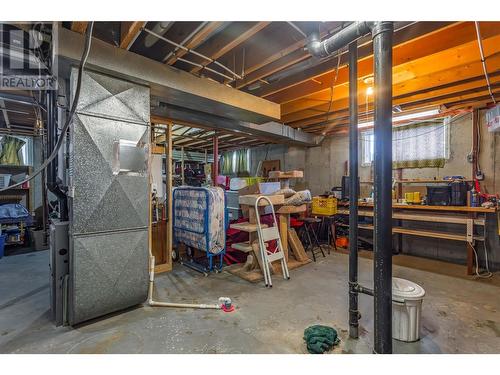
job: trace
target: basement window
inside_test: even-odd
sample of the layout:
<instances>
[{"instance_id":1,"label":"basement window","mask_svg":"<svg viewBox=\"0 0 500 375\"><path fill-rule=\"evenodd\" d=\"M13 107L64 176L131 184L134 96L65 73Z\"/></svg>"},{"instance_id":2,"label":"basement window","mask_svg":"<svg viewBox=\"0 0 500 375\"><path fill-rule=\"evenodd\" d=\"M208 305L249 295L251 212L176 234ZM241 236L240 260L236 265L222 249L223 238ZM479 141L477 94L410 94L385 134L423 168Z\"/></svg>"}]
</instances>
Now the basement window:
<instances>
[{"instance_id":1,"label":"basement window","mask_svg":"<svg viewBox=\"0 0 500 375\"><path fill-rule=\"evenodd\" d=\"M392 151L393 161L393 169L402 168L408 168L443 167L447 159L449 159L449 145L450 141L449 122L449 118L445 118L444 120L425 122L395 127L393 131ZM360 136L361 150L361 166L370 166L374 159L374 134L373 129L361 132Z\"/></svg>"}]
</instances>

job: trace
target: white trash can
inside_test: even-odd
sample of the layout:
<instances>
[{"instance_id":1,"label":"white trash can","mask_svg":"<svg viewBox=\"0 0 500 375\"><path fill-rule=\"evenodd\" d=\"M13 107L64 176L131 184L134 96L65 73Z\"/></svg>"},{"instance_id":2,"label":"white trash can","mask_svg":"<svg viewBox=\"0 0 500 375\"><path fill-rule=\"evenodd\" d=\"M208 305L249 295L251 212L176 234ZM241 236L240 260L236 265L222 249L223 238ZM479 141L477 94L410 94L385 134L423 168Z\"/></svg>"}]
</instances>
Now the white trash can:
<instances>
[{"instance_id":1,"label":"white trash can","mask_svg":"<svg viewBox=\"0 0 500 375\"><path fill-rule=\"evenodd\" d=\"M422 304L425 294L425 290L420 286L408 280L397 278L392 278L392 305L393 311L392 326L393 338L405 342L413 342L419 340L420 321Z\"/></svg>"}]
</instances>

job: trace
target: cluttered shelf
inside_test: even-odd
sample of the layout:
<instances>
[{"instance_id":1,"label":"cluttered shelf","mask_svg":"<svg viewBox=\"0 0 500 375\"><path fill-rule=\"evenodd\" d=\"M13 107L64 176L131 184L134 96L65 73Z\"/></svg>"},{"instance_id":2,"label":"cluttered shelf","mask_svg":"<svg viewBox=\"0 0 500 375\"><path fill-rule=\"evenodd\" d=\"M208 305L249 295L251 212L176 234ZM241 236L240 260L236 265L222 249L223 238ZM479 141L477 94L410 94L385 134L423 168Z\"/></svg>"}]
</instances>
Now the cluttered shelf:
<instances>
[{"instance_id":1,"label":"cluttered shelf","mask_svg":"<svg viewBox=\"0 0 500 375\"><path fill-rule=\"evenodd\" d=\"M418 230L395 226L392 226L392 234L405 234L424 237L453 240L466 242L468 239L467 235L463 234L463 235L438 231L423 230L419 229ZM357 228L369 230L373 230L374 226L370 224L359 224ZM474 239L480 241L484 241L484 237L480 236L474 236ZM349 225L340 223L336 225L342 226L349 227Z\"/></svg>"},{"instance_id":2,"label":"cluttered shelf","mask_svg":"<svg viewBox=\"0 0 500 375\"><path fill-rule=\"evenodd\" d=\"M393 234L407 235L465 242L467 255L467 273L472 275L474 262L474 241L485 241L485 227L488 214L492 214L497 212L497 207L443 206L393 203L392 208L393 211L392 218L399 221L398 225L393 226ZM465 226L464 229L458 229L453 232L421 229L414 229L401 226L401 221L407 221L431 223L435 227L440 224L460 224ZM374 214L374 206L373 202L366 202L360 201L357 206L361 208L357 213L361 217L373 218ZM344 201L338 203L337 215L341 215L346 216L350 214L348 208L349 203ZM369 223L360 223L358 227L361 229L374 230L373 224ZM474 226L481 226L483 234L477 234L474 230ZM336 224L341 227L349 227L349 224L343 223Z\"/></svg>"},{"instance_id":3,"label":"cluttered shelf","mask_svg":"<svg viewBox=\"0 0 500 375\"><path fill-rule=\"evenodd\" d=\"M33 206L33 191L28 181L20 186L12 187L17 183L22 181L25 177L31 173L32 167L27 165L0 164L0 189L3 189L0 193L0 233L2 246L0 250L3 253L5 245L26 245L29 236L29 228L33 226L34 221L31 212Z\"/></svg>"},{"instance_id":4,"label":"cluttered shelf","mask_svg":"<svg viewBox=\"0 0 500 375\"><path fill-rule=\"evenodd\" d=\"M467 212L471 213L475 212L478 213L495 213L498 209L494 207L489 208L485 207L479 207L457 206L447 206L425 205L405 204L397 203L393 203L392 208L395 209L406 209L419 210L438 211L461 212ZM358 207L374 207L374 204L370 202L363 202L362 201L358 202ZM346 202L340 202L338 206L347 206L350 204Z\"/></svg>"},{"instance_id":5,"label":"cluttered shelf","mask_svg":"<svg viewBox=\"0 0 500 375\"><path fill-rule=\"evenodd\" d=\"M470 183L475 181L473 180L468 180L461 178L456 177L458 178L438 179L405 179L395 180L394 183L399 184L422 184L445 183L449 183L455 181L459 181L468 182ZM372 184L375 182L371 180L367 181L361 181L361 183L368 184Z\"/></svg>"}]
</instances>

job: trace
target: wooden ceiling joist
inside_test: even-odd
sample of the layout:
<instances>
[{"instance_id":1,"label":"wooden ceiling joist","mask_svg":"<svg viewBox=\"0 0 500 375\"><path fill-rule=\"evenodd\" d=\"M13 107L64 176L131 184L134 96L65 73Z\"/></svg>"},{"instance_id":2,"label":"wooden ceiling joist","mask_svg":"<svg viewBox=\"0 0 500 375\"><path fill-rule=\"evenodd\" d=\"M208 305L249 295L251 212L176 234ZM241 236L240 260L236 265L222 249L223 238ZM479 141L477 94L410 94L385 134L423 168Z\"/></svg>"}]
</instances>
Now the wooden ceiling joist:
<instances>
[{"instance_id":1,"label":"wooden ceiling joist","mask_svg":"<svg viewBox=\"0 0 500 375\"><path fill-rule=\"evenodd\" d=\"M407 80L393 86L393 97L394 105L398 104L400 99L415 97L415 98L443 94L461 89L472 88L484 83L484 76L482 72L481 62L467 64L461 67L435 73L415 79ZM348 98L347 87L343 87L335 91L335 99L331 106L328 102L317 100L314 106L283 116L283 120L288 124L293 126L298 123L303 125L316 118L325 118L330 108L331 116L340 110L346 110L348 107ZM500 56L494 56L489 60L491 67L496 70L490 72L491 79L497 77L500 73ZM359 103L366 105L365 85L360 81L358 84L360 86L358 98ZM372 102L374 96L369 96L368 104ZM454 81L457 77L464 78L459 80Z\"/></svg>"},{"instance_id":2,"label":"wooden ceiling joist","mask_svg":"<svg viewBox=\"0 0 500 375\"><path fill-rule=\"evenodd\" d=\"M448 91L452 92L456 88L451 83L475 77L481 77L482 69L478 56L477 44L474 40L463 45L432 54L394 66L393 71L393 93L395 98L401 95L409 95L422 89L445 84L449 84ZM330 107L336 110L347 108L348 88L347 82L334 87L334 102L330 105L330 90L324 90L299 100L282 105L283 121L288 124L307 119L318 115L318 112L327 112ZM483 40L486 50L493 51L500 42L500 29L496 35ZM500 69L500 53L489 54L488 60L489 68L493 73ZM358 68L364 73L370 74L372 68L370 59L359 62ZM365 91L367 86L362 80L358 83L359 89L359 99L361 103L366 102ZM361 78L366 74L360 74Z\"/></svg>"},{"instance_id":3,"label":"wooden ceiling joist","mask_svg":"<svg viewBox=\"0 0 500 375\"><path fill-rule=\"evenodd\" d=\"M196 51L215 60L222 56L250 38L269 24L271 22L232 22L227 28L224 33L217 35L201 45ZM195 67L190 70L192 73L196 73L203 68ZM209 65L204 61L197 61L193 58L192 60L204 66Z\"/></svg>"},{"instance_id":4,"label":"wooden ceiling joist","mask_svg":"<svg viewBox=\"0 0 500 375\"><path fill-rule=\"evenodd\" d=\"M305 49L305 37L284 22L192 22L187 26L177 22L170 22L179 29L190 30L180 37L184 46L217 61L235 72L233 79L227 77L225 83L247 92L281 104L282 122L295 128L314 133L335 133L344 132L348 123L348 76L347 53L342 51L337 81L332 85L338 60L335 56L324 59L314 59ZM443 108L477 107L490 102L481 63L474 22L395 22L393 58L393 105L399 105L405 111L437 106ZM361 122L373 116L373 96L366 96L366 89L372 83L365 83L364 79L373 75L373 48L370 35L358 40L358 97ZM482 41L493 93L498 98L500 87L500 22L480 22ZM206 59L179 48L161 54L163 61L183 70L220 80L207 70L202 71L205 66L220 71L220 67ZM213 128L208 125L203 127L185 122L175 137L175 145L197 149L207 149L212 147ZM270 142L227 130L219 133L220 149L227 150ZM126 48L131 45L145 23L144 22L123 22L120 47ZM348 23L322 23L319 29L337 30ZM72 30L83 33L87 26L87 22L73 22L70 26ZM318 29L318 24L305 22L298 25L303 30ZM194 68L179 59L188 54L186 58L200 65ZM205 129L200 133L190 134L190 128ZM174 41L174 29L168 29Z\"/></svg>"},{"instance_id":5,"label":"wooden ceiling joist","mask_svg":"<svg viewBox=\"0 0 500 375\"><path fill-rule=\"evenodd\" d=\"M306 88L309 88L309 93L313 93L319 89L317 83L311 81L312 77L323 84L325 89L330 87L332 80L334 71L337 65L337 58L330 58L322 61L285 78L279 80L252 92L255 95L263 97L276 102L281 103L298 98L294 95L290 98L281 98L279 92L286 90L285 92L293 94L299 89L301 93L298 97L307 95ZM449 28L452 22L424 22L414 24L394 33L394 46L396 47L421 38ZM371 40L368 36L363 44L360 42L358 49L358 56L360 60L364 59L372 55L373 52ZM348 58L346 50L341 56L340 64L345 70ZM290 90L293 86L294 90Z\"/></svg>"},{"instance_id":6,"label":"wooden ceiling joist","mask_svg":"<svg viewBox=\"0 0 500 375\"><path fill-rule=\"evenodd\" d=\"M143 21L134 21L132 22L122 22L121 29L120 48L128 50L134 42L137 37L141 31L142 27L147 23Z\"/></svg>"},{"instance_id":7,"label":"wooden ceiling joist","mask_svg":"<svg viewBox=\"0 0 500 375\"><path fill-rule=\"evenodd\" d=\"M223 22L207 22L207 24L189 40L183 45L188 49L195 49L201 44L206 41L209 37L223 25ZM179 49L174 53L165 62L166 64L171 65L175 63L178 59L182 57L189 52L183 49Z\"/></svg>"},{"instance_id":8,"label":"wooden ceiling joist","mask_svg":"<svg viewBox=\"0 0 500 375\"><path fill-rule=\"evenodd\" d=\"M416 110L428 107L433 107L440 106L451 109L456 107L460 104L464 105L470 103L487 100L488 96L488 87L484 85L473 89L455 92L444 95L433 97L427 97L424 99L399 104L404 111ZM307 132L318 132L329 131L339 127L349 125L349 120L348 111L344 111L343 117L337 117L327 122L323 121L307 126L303 126L302 129ZM365 106L359 106L360 123L372 119L373 111L373 107L370 103L367 114ZM500 79L498 82L491 85L495 97L500 96ZM368 113L369 118L365 118Z\"/></svg>"},{"instance_id":9,"label":"wooden ceiling joist","mask_svg":"<svg viewBox=\"0 0 500 375\"><path fill-rule=\"evenodd\" d=\"M407 63L408 73L413 75L411 62L447 51L456 51L448 55L448 59L456 60L461 46L467 45L471 47L469 52L474 55L475 60L477 60L478 52L474 26L470 21L453 25L402 44L393 47L393 64L394 68ZM334 75L334 71L331 72L315 77L316 82L309 80L297 85L290 89L270 95L263 95L268 99L280 103L286 103L309 97L311 94L317 97L321 91L323 100L328 98L330 89ZM360 59L358 63L358 76L362 78L373 74L373 54ZM500 31L497 24L493 22L481 23L484 40L498 35ZM337 86L348 82L348 67L344 66L340 68L337 80ZM454 61L441 60L436 67L427 66L436 70L436 68Z\"/></svg>"},{"instance_id":10,"label":"wooden ceiling joist","mask_svg":"<svg viewBox=\"0 0 500 375\"><path fill-rule=\"evenodd\" d=\"M81 34L85 33L86 29L87 29L88 23L87 21L73 21L71 24L71 29L72 31L77 32Z\"/></svg>"},{"instance_id":11,"label":"wooden ceiling joist","mask_svg":"<svg viewBox=\"0 0 500 375\"><path fill-rule=\"evenodd\" d=\"M270 51L273 53L255 65L249 67L245 67L245 75L242 80L237 80L234 86L239 89L249 85L257 81L261 80L270 75L306 59L310 58L310 54L304 50L306 39L304 38L276 52ZM337 22L339 25L333 29L321 33L321 38L340 29L341 22Z\"/></svg>"}]
</instances>

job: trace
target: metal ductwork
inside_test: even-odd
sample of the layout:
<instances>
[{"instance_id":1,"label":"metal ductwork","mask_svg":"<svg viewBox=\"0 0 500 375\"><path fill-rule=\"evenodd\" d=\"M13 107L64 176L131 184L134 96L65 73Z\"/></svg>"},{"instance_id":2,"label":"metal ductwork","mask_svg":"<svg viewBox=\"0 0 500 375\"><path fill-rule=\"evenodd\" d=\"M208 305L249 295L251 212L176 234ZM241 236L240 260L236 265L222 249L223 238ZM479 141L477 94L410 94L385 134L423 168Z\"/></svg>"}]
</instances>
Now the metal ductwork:
<instances>
[{"instance_id":1,"label":"metal ductwork","mask_svg":"<svg viewBox=\"0 0 500 375\"><path fill-rule=\"evenodd\" d=\"M310 35L308 39L307 50L313 55L319 57L327 57L360 38L370 33L375 23L373 22L354 22L329 38L320 42L319 33L315 32Z\"/></svg>"},{"instance_id":2,"label":"metal ductwork","mask_svg":"<svg viewBox=\"0 0 500 375\"><path fill-rule=\"evenodd\" d=\"M207 79L197 77L187 72L154 60L114 46L94 38L86 66L91 69L106 74L148 86L152 96L161 98L162 101L168 104L234 120L250 122L260 124L275 120L279 120L281 116L280 105L264 99ZM80 59L84 43L84 36L60 27L58 33L58 49L57 54L61 62L69 62L69 64L60 63L61 75L66 76L70 73L63 70Z\"/></svg>"},{"instance_id":3,"label":"metal ductwork","mask_svg":"<svg viewBox=\"0 0 500 375\"><path fill-rule=\"evenodd\" d=\"M306 147L310 147L319 146L324 137L315 135L275 122L269 122L262 124L258 124L226 118L197 111L166 104L161 102L156 104L153 98L153 107L151 115L170 120L186 126L201 126L216 129L227 130L239 134L243 134L277 143L285 143L291 145Z\"/></svg>"},{"instance_id":4,"label":"metal ductwork","mask_svg":"<svg viewBox=\"0 0 500 375\"><path fill-rule=\"evenodd\" d=\"M320 57L326 57L348 45L350 50L349 65L350 142L350 169L350 200L349 211L350 225L349 292L349 312L350 338L358 338L358 292L374 296L374 353L392 353L392 152L392 46L393 22L355 22L323 42L319 41L318 34L311 34L307 47L311 54ZM357 281L358 268L357 251L358 184L358 125L357 102L357 39L371 32L374 48L375 109L374 130L375 138L374 203L374 290L359 285Z\"/></svg>"}]
</instances>

